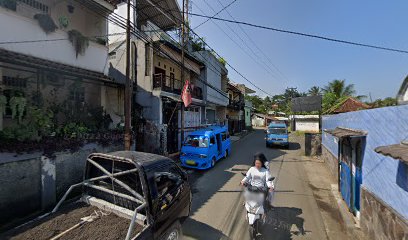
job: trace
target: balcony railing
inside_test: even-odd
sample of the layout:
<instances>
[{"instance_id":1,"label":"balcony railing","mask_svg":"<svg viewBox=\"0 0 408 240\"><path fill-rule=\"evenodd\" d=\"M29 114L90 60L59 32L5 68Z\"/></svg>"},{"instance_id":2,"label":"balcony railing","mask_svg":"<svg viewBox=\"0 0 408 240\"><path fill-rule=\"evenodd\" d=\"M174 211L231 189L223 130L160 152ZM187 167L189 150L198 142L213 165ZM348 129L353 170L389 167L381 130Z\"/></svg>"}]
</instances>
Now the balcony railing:
<instances>
[{"instance_id":1,"label":"balcony railing","mask_svg":"<svg viewBox=\"0 0 408 240\"><path fill-rule=\"evenodd\" d=\"M239 110L243 109L244 105L244 101L239 100L235 100L229 99L229 103L228 107L232 109Z\"/></svg>"},{"instance_id":2,"label":"balcony railing","mask_svg":"<svg viewBox=\"0 0 408 240\"><path fill-rule=\"evenodd\" d=\"M182 84L180 80L172 78L169 76L165 76L162 74L154 74L153 79L153 88L156 89L160 89L163 91L180 95L182 90ZM194 87L192 91L192 96L193 98L202 100L203 99L203 95L202 88L198 87Z\"/></svg>"}]
</instances>

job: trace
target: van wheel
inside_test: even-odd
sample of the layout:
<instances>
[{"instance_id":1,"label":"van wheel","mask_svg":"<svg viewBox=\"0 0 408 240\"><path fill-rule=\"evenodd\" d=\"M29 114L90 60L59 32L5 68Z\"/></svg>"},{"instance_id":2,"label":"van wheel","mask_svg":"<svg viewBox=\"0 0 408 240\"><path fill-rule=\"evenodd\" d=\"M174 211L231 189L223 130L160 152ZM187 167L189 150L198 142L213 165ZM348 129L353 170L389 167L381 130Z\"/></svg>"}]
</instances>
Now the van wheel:
<instances>
[{"instance_id":1,"label":"van wheel","mask_svg":"<svg viewBox=\"0 0 408 240\"><path fill-rule=\"evenodd\" d=\"M225 150L224 158L227 158L229 153L228 154L228 150Z\"/></svg>"},{"instance_id":2,"label":"van wheel","mask_svg":"<svg viewBox=\"0 0 408 240\"><path fill-rule=\"evenodd\" d=\"M216 162L216 158L214 157L213 156L211 163L211 168L213 168L215 166Z\"/></svg>"},{"instance_id":3,"label":"van wheel","mask_svg":"<svg viewBox=\"0 0 408 240\"><path fill-rule=\"evenodd\" d=\"M169 229L166 233L162 239L165 240L181 240L183 236L182 229L180 224L177 220Z\"/></svg>"}]
</instances>

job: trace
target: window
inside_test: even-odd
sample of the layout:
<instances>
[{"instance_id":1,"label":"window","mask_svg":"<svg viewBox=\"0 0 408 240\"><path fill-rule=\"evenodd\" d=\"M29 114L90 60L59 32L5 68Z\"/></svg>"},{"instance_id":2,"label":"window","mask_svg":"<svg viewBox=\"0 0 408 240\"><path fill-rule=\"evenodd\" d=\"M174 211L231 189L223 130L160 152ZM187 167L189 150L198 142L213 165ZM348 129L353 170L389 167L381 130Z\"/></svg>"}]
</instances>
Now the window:
<instances>
[{"instance_id":1,"label":"window","mask_svg":"<svg viewBox=\"0 0 408 240\"><path fill-rule=\"evenodd\" d=\"M146 44L145 47L145 76L149 76L150 74L151 68L150 64L151 66L150 53L150 48L149 44Z\"/></svg>"},{"instance_id":2,"label":"window","mask_svg":"<svg viewBox=\"0 0 408 240\"><path fill-rule=\"evenodd\" d=\"M154 175L157 191L157 195L160 199L160 207L171 202L175 198L179 192L179 187L182 182L182 174L180 170L176 165L173 164L165 166L161 171L156 172Z\"/></svg>"},{"instance_id":3,"label":"window","mask_svg":"<svg viewBox=\"0 0 408 240\"><path fill-rule=\"evenodd\" d=\"M210 144L215 144L215 137L213 136L211 136L210 140Z\"/></svg>"},{"instance_id":4,"label":"window","mask_svg":"<svg viewBox=\"0 0 408 240\"><path fill-rule=\"evenodd\" d=\"M268 134L272 134L281 135L287 134L286 129L284 128L269 128L267 132Z\"/></svg>"},{"instance_id":5,"label":"window","mask_svg":"<svg viewBox=\"0 0 408 240\"><path fill-rule=\"evenodd\" d=\"M189 146L203 148L207 148L208 146L208 138L204 136L200 136L191 135L187 136L184 146Z\"/></svg>"},{"instance_id":6,"label":"window","mask_svg":"<svg viewBox=\"0 0 408 240\"><path fill-rule=\"evenodd\" d=\"M226 132L223 132L221 133L222 141L225 141L227 138L227 136Z\"/></svg>"}]
</instances>

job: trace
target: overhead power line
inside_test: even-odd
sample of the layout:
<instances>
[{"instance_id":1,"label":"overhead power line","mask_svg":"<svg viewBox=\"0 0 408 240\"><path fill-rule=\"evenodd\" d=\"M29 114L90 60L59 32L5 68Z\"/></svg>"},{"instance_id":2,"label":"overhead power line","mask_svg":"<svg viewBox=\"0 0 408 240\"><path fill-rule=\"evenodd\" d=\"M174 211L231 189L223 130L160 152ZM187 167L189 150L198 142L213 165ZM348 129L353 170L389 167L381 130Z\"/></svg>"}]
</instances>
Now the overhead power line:
<instances>
[{"instance_id":1,"label":"overhead power line","mask_svg":"<svg viewBox=\"0 0 408 240\"><path fill-rule=\"evenodd\" d=\"M195 30L201 26L206 23L214 17L218 15L220 13L226 9L238 0L234 0L231 2L216 13L214 15L203 22L195 27L194 30Z\"/></svg>"},{"instance_id":2,"label":"overhead power line","mask_svg":"<svg viewBox=\"0 0 408 240\"><path fill-rule=\"evenodd\" d=\"M408 50L399 49L368 44L363 43L355 42L339 39L323 36L305 33L287 30L271 27L259 25L241 21L237 21L228 19L221 18L209 16L193 13L189 13L190 15L200 17L227 22L244 25L253 27L263 29L279 32L306 37L319 39L334 42L340 43L357 46L370 48L388 51L401 53L408 54Z\"/></svg>"},{"instance_id":3,"label":"overhead power line","mask_svg":"<svg viewBox=\"0 0 408 240\"><path fill-rule=\"evenodd\" d=\"M287 80L287 82L291 82L290 81L282 71L274 64L270 58L258 45L253 39L245 30L241 25L238 25L241 30L245 35L251 42L260 53L264 56L267 61L265 63L266 66L268 61L273 67L283 78ZM232 15L228 9L226 9L226 13L234 20L236 21L236 20ZM224 6L222 2L219 0L217 0L220 5L223 6Z\"/></svg>"}]
</instances>

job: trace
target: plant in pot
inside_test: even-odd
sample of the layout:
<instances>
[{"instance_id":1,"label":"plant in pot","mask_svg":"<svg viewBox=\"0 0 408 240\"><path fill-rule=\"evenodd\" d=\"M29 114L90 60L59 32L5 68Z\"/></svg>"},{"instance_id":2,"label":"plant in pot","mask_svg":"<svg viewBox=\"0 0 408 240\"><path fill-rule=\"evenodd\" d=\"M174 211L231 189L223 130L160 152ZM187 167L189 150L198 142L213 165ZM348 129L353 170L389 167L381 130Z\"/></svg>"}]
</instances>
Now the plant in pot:
<instances>
[{"instance_id":1,"label":"plant in pot","mask_svg":"<svg viewBox=\"0 0 408 240\"><path fill-rule=\"evenodd\" d=\"M21 93L17 93L15 97L14 95L10 100L10 107L12 111L12 119L15 119L15 117L18 117L18 122L20 123L22 122L22 118L24 114L25 109L27 104L27 101L25 97L23 97Z\"/></svg>"},{"instance_id":2,"label":"plant in pot","mask_svg":"<svg viewBox=\"0 0 408 240\"><path fill-rule=\"evenodd\" d=\"M59 22L60 28L66 29L69 25L69 21L67 17L65 16L60 16L58 20Z\"/></svg>"},{"instance_id":3,"label":"plant in pot","mask_svg":"<svg viewBox=\"0 0 408 240\"><path fill-rule=\"evenodd\" d=\"M80 33L79 31L75 30L69 30L68 33L69 39L73 46L74 46L76 54L76 56L77 58L79 54L83 55L88 47L89 45L89 38L88 38Z\"/></svg>"}]
</instances>

